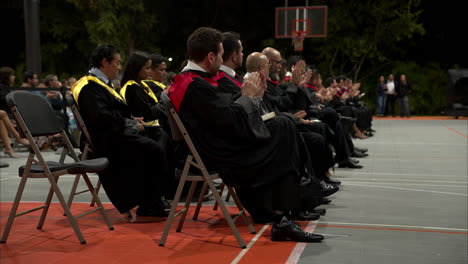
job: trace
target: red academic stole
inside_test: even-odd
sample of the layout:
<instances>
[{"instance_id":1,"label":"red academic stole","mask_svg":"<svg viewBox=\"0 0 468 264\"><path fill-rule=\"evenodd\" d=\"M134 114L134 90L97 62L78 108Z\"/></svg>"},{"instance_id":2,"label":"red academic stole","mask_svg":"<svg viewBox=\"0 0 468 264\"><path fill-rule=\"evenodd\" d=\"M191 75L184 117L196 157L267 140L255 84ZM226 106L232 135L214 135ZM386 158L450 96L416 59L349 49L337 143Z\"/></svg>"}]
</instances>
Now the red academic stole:
<instances>
[{"instance_id":1,"label":"red academic stole","mask_svg":"<svg viewBox=\"0 0 468 264\"><path fill-rule=\"evenodd\" d=\"M276 81L269 79L267 81L275 85L276 87L279 83L279 81Z\"/></svg>"},{"instance_id":2,"label":"red academic stole","mask_svg":"<svg viewBox=\"0 0 468 264\"><path fill-rule=\"evenodd\" d=\"M319 90L318 89L318 88L307 83L308 84L305 84L306 87L315 91Z\"/></svg>"},{"instance_id":3,"label":"red academic stole","mask_svg":"<svg viewBox=\"0 0 468 264\"><path fill-rule=\"evenodd\" d=\"M172 103L177 112L179 112L181 104L184 98L186 91L188 87L194 80L193 78L201 78L203 79L212 85L217 87L218 86L217 82L217 78L209 78L203 77L193 72L184 72L186 73L179 74L174 77L174 81L170 87L168 93Z\"/></svg>"},{"instance_id":4,"label":"red academic stole","mask_svg":"<svg viewBox=\"0 0 468 264\"><path fill-rule=\"evenodd\" d=\"M217 80L218 80L224 77L228 78L230 80L240 88L242 87L242 83L235 79L230 76L224 72L223 71L219 71L218 75L214 78Z\"/></svg>"}]
</instances>

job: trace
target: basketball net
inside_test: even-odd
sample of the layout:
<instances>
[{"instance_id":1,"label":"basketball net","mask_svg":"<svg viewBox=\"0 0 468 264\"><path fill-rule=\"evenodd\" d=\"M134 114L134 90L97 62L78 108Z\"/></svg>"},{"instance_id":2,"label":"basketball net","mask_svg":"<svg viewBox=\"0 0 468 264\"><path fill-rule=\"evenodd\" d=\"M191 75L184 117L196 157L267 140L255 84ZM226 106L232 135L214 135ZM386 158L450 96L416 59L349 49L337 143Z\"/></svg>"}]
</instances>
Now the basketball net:
<instances>
[{"instance_id":1,"label":"basketball net","mask_svg":"<svg viewBox=\"0 0 468 264\"><path fill-rule=\"evenodd\" d=\"M294 46L294 51L302 52L303 50L303 43L305 36L304 32L300 31L295 31L293 32L292 33L292 42Z\"/></svg>"}]
</instances>

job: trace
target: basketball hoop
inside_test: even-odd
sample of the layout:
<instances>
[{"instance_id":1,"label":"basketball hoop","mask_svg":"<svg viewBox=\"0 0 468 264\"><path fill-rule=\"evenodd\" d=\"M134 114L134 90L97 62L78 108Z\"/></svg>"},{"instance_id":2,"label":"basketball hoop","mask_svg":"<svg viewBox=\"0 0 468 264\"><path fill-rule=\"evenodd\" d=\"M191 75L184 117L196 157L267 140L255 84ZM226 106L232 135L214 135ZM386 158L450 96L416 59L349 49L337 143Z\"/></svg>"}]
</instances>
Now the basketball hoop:
<instances>
[{"instance_id":1,"label":"basketball hoop","mask_svg":"<svg viewBox=\"0 0 468 264\"><path fill-rule=\"evenodd\" d=\"M303 51L303 43L305 36L305 32L301 31L295 31L293 32L292 33L292 43L294 46L294 51L301 52Z\"/></svg>"}]
</instances>

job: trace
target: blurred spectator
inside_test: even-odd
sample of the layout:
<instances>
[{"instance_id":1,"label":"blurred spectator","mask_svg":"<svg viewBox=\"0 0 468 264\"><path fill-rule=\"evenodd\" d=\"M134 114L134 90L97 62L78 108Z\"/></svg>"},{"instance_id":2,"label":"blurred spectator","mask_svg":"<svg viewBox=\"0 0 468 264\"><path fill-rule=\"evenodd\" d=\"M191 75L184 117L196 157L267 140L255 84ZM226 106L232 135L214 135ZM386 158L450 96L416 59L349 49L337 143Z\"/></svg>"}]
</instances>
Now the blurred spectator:
<instances>
[{"instance_id":1,"label":"blurred spectator","mask_svg":"<svg viewBox=\"0 0 468 264\"><path fill-rule=\"evenodd\" d=\"M405 116L409 118L410 116L410 112L408 95L413 93L412 88L409 82L407 82L405 73L400 76L400 82L398 86L397 87L397 93L399 104L400 112L400 116L403 117Z\"/></svg>"},{"instance_id":2,"label":"blurred spectator","mask_svg":"<svg viewBox=\"0 0 468 264\"><path fill-rule=\"evenodd\" d=\"M386 93L387 88L385 83L385 79L383 75L381 75L378 80L377 87L377 116L382 117L384 114L385 107Z\"/></svg>"},{"instance_id":3,"label":"blurred spectator","mask_svg":"<svg viewBox=\"0 0 468 264\"><path fill-rule=\"evenodd\" d=\"M395 116L395 102L397 94L396 92L396 88L398 84L394 79L394 75L393 74L389 74L388 79L386 83L387 90L386 93L386 103L385 107L386 111L385 111L387 115Z\"/></svg>"},{"instance_id":4,"label":"blurred spectator","mask_svg":"<svg viewBox=\"0 0 468 264\"><path fill-rule=\"evenodd\" d=\"M8 107L6 103L6 95L11 91L10 87L14 85L15 79L15 73L13 69L9 67L1 67L0 70L0 109L7 111Z\"/></svg>"}]
</instances>

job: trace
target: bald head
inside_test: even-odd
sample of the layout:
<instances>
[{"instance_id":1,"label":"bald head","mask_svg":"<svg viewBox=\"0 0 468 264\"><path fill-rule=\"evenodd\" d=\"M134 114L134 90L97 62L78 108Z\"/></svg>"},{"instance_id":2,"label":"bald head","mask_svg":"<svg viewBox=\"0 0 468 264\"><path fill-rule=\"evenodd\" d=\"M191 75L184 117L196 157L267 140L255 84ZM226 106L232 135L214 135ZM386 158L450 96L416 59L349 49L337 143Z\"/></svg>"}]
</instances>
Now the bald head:
<instances>
[{"instance_id":1,"label":"bald head","mask_svg":"<svg viewBox=\"0 0 468 264\"><path fill-rule=\"evenodd\" d=\"M246 68L247 72L254 72L259 70L260 66L265 65L263 64L268 63L268 58L263 54L259 52L254 52L249 55L248 56L246 60Z\"/></svg>"},{"instance_id":2,"label":"bald head","mask_svg":"<svg viewBox=\"0 0 468 264\"><path fill-rule=\"evenodd\" d=\"M279 51L271 47L267 47L263 49L262 54L264 54L269 59L277 59L274 57L281 57L281 55Z\"/></svg>"},{"instance_id":3,"label":"bald head","mask_svg":"<svg viewBox=\"0 0 468 264\"><path fill-rule=\"evenodd\" d=\"M247 72L253 72L262 71L267 77L269 74L269 61L267 57L263 54L259 52L254 52L249 55L248 56L246 60L246 68Z\"/></svg>"},{"instance_id":4,"label":"bald head","mask_svg":"<svg viewBox=\"0 0 468 264\"><path fill-rule=\"evenodd\" d=\"M281 71L282 65L282 60L281 53L277 50L273 48L269 47L266 47L262 52L268 59L270 64L269 77L274 80L279 80L279 75L277 74Z\"/></svg>"}]
</instances>

